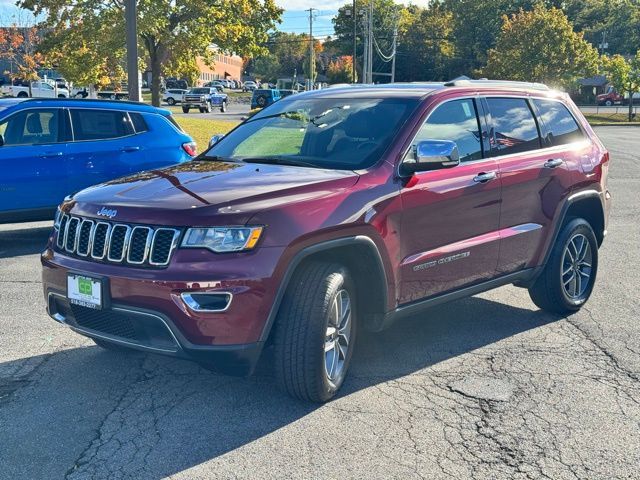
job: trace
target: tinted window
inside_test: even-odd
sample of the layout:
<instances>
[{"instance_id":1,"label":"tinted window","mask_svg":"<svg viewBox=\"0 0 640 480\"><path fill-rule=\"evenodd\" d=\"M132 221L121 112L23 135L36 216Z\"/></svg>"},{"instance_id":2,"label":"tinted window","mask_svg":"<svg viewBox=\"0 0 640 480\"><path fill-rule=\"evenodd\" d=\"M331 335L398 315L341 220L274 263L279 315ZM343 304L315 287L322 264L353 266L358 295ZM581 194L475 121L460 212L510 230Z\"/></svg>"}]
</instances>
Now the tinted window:
<instances>
[{"instance_id":1,"label":"tinted window","mask_svg":"<svg viewBox=\"0 0 640 480\"><path fill-rule=\"evenodd\" d=\"M480 139L480 131L475 104L472 99L461 99L447 102L439 106L432 112L414 140L414 144L423 140L449 140L457 143L461 161L475 160L482 158L482 149ZM413 156L413 149L410 149L409 157Z\"/></svg>"},{"instance_id":2,"label":"tinted window","mask_svg":"<svg viewBox=\"0 0 640 480\"><path fill-rule=\"evenodd\" d=\"M130 112L129 115L134 128L136 133L140 133L148 131L147 125L142 115L138 113Z\"/></svg>"},{"instance_id":3,"label":"tinted window","mask_svg":"<svg viewBox=\"0 0 640 480\"><path fill-rule=\"evenodd\" d=\"M56 109L30 109L18 113L0 122L0 133L4 138L4 143L6 146L15 145L25 145L55 143L62 140L60 121L60 110Z\"/></svg>"},{"instance_id":4,"label":"tinted window","mask_svg":"<svg viewBox=\"0 0 640 480\"><path fill-rule=\"evenodd\" d=\"M515 98L487 98L493 124L494 135L490 138L494 149L500 155L516 153L540 148L540 141L535 120L526 100Z\"/></svg>"},{"instance_id":5,"label":"tinted window","mask_svg":"<svg viewBox=\"0 0 640 480\"><path fill-rule=\"evenodd\" d=\"M548 100L536 100L533 101L538 111L541 120L544 126L543 143L546 146L553 146L571 143L579 140L583 138L583 134L574 118L565 106L560 102Z\"/></svg>"},{"instance_id":6,"label":"tinted window","mask_svg":"<svg viewBox=\"0 0 640 480\"><path fill-rule=\"evenodd\" d=\"M133 129L126 112L103 110L71 109L71 115L75 141L111 139L133 134Z\"/></svg>"}]
</instances>

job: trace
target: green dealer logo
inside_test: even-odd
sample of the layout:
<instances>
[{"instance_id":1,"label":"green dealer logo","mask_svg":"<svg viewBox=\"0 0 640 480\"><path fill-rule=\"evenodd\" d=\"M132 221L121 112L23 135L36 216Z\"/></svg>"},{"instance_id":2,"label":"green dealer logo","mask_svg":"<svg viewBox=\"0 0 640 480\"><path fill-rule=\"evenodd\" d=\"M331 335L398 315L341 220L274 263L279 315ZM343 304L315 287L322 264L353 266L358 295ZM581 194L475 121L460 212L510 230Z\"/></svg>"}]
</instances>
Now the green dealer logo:
<instances>
[{"instance_id":1,"label":"green dealer logo","mask_svg":"<svg viewBox=\"0 0 640 480\"><path fill-rule=\"evenodd\" d=\"M78 288L80 293L86 295L92 295L92 283L89 279L79 278L78 281Z\"/></svg>"}]
</instances>

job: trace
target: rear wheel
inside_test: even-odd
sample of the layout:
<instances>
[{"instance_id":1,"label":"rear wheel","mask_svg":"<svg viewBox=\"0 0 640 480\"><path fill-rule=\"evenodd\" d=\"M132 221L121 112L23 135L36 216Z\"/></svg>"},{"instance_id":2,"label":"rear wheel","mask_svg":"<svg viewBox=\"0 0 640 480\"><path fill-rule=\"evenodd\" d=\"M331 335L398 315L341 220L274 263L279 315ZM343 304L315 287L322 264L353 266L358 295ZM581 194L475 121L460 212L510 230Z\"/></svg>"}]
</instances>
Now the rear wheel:
<instances>
[{"instance_id":1,"label":"rear wheel","mask_svg":"<svg viewBox=\"0 0 640 480\"><path fill-rule=\"evenodd\" d=\"M613 101L609 100L606 100L604 103L605 106L611 106L613 105Z\"/></svg>"},{"instance_id":2,"label":"rear wheel","mask_svg":"<svg viewBox=\"0 0 640 480\"><path fill-rule=\"evenodd\" d=\"M259 107L264 108L267 104L267 97L263 95L259 95L256 99L256 103Z\"/></svg>"},{"instance_id":3,"label":"rear wheel","mask_svg":"<svg viewBox=\"0 0 640 480\"><path fill-rule=\"evenodd\" d=\"M345 268L336 264L312 262L302 266L293 277L277 317L274 341L274 360L276 377L280 388L293 396L303 400L325 403L335 395L344 381L352 356L357 327L355 288Z\"/></svg>"},{"instance_id":4,"label":"rear wheel","mask_svg":"<svg viewBox=\"0 0 640 480\"><path fill-rule=\"evenodd\" d=\"M183 106L182 108L182 112L186 114L188 114L190 109L191 108Z\"/></svg>"},{"instance_id":5,"label":"rear wheel","mask_svg":"<svg viewBox=\"0 0 640 480\"><path fill-rule=\"evenodd\" d=\"M598 244L592 228L584 219L578 218L570 221L565 225L560 233L542 273L529 291L532 300L540 308L547 311L560 314L567 314L579 310L590 297L596 277L598 264Z\"/></svg>"}]
</instances>

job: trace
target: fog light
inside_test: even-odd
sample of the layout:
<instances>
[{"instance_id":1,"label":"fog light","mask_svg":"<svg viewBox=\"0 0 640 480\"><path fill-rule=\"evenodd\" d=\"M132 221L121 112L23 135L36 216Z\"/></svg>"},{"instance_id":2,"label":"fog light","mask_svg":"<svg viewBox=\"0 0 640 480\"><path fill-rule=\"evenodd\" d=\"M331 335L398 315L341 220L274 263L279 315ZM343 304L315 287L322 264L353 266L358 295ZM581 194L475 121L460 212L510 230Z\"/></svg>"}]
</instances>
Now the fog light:
<instances>
[{"instance_id":1,"label":"fog light","mask_svg":"<svg viewBox=\"0 0 640 480\"><path fill-rule=\"evenodd\" d=\"M231 293L225 292L201 292L199 293L182 293L181 298L188 307L190 309L195 312L225 312L229 307L233 297Z\"/></svg>"}]
</instances>

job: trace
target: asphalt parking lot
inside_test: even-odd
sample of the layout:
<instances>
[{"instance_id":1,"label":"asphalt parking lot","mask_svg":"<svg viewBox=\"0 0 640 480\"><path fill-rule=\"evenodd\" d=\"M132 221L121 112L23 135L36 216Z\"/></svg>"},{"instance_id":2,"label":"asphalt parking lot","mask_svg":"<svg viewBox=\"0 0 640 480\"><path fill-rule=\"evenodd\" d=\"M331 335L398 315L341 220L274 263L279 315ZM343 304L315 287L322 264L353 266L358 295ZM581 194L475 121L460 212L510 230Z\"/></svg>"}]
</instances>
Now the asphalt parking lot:
<instances>
[{"instance_id":1,"label":"asphalt parking lot","mask_svg":"<svg viewBox=\"0 0 640 480\"><path fill-rule=\"evenodd\" d=\"M599 278L590 302L579 313L563 319L537 311L524 289L507 287L444 306L399 324L384 333L361 335L350 375L337 399L323 406L299 403L276 391L266 366L250 379L232 378L210 373L189 362L136 353L126 354L108 352L50 320L44 312L38 256L48 235L50 222L0 226L0 477L4 479L315 478L599 479L640 478L640 260L640 129L629 127L601 127L596 130L612 153L610 183L614 204L608 235L601 252Z\"/></svg>"}]
</instances>

